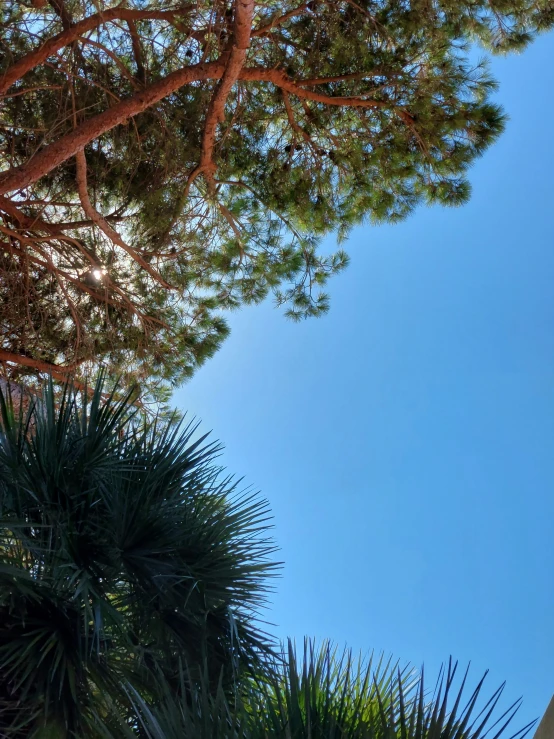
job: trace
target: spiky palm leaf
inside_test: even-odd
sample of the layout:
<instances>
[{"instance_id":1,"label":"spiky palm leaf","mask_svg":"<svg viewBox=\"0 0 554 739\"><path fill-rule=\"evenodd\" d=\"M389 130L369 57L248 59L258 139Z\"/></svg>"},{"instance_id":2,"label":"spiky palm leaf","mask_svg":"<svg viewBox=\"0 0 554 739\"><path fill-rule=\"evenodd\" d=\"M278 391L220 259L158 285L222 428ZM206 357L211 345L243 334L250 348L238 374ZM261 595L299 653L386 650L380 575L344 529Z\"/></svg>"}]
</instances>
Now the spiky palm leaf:
<instances>
[{"instance_id":1,"label":"spiky palm leaf","mask_svg":"<svg viewBox=\"0 0 554 739\"><path fill-rule=\"evenodd\" d=\"M466 691L468 672L457 682L457 665L451 661L441 672L433 690L427 691L423 673L379 657L367 661L353 660L350 652L339 653L327 643L318 648L306 641L299 660L292 642L268 679L244 686L232 699L221 689L215 692L207 690L205 681L198 683L192 699L190 692L176 693L166 689L165 701L150 707L138 694L132 698L138 725L149 739L486 739L523 739L533 725L527 726L509 735L507 731L519 707L519 701L504 710L499 709L504 685L487 698L483 697L484 676L472 690Z\"/></svg>"},{"instance_id":2,"label":"spiky palm leaf","mask_svg":"<svg viewBox=\"0 0 554 739\"><path fill-rule=\"evenodd\" d=\"M268 536L268 506L255 495L241 493L213 462L220 446L197 437L197 426L164 424L142 418L128 398L105 397L100 380L90 399L67 388L57 397L52 386L24 412L16 413L7 398L1 396L0 467L0 727L7 736L29 736L33 730L61 738L96 735L95 724L117 709L124 717L129 710L129 685L151 700L157 684L152 675L162 673L168 685L179 679L179 664L205 665L215 685L223 668L230 678L245 667L252 668L266 653L270 645L256 620L275 566L269 559L275 548Z\"/></svg>"}]
</instances>

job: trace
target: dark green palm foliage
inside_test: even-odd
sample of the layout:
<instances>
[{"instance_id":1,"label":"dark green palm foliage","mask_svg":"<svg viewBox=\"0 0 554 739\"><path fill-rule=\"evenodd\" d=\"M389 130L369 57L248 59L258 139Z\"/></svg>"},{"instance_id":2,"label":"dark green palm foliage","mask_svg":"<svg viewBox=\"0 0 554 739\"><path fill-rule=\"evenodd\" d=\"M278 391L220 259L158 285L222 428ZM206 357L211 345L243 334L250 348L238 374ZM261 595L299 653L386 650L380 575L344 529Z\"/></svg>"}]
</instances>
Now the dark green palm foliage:
<instances>
[{"instance_id":1,"label":"dark green palm foliage","mask_svg":"<svg viewBox=\"0 0 554 739\"><path fill-rule=\"evenodd\" d=\"M51 385L25 412L16 413L8 398L0 397L2 416L0 432L0 726L2 736L96 737L95 725L116 709L125 719L130 709L129 689L154 702L156 679L162 676L167 686L179 680L180 664L204 665L205 674L215 685L225 667L225 680L235 680L244 668L261 662L270 645L256 620L275 566L268 559L274 548L268 536L268 507L254 495L238 493L232 479L222 477L213 460L221 447L196 436L197 425L181 426L146 420L128 400L103 397L101 380L90 397L77 397L69 387L57 399Z\"/></svg>"},{"instance_id":2,"label":"dark green palm foliage","mask_svg":"<svg viewBox=\"0 0 554 739\"><path fill-rule=\"evenodd\" d=\"M155 703L148 703L138 691L129 687L128 696L132 706L133 718L124 723L116 718L109 724L98 723L102 739L133 739L138 736L145 739L185 739L193 737L199 739L254 739L256 725L255 712L260 706L259 697L253 690L254 682L237 683L234 694L225 688L222 679L213 687L205 671L193 678L188 669L182 669L180 676L180 684L177 688L167 685L162 678L157 685L156 695L158 699Z\"/></svg>"},{"instance_id":3,"label":"dark green palm foliage","mask_svg":"<svg viewBox=\"0 0 554 739\"><path fill-rule=\"evenodd\" d=\"M376 659L371 655L368 661L354 660L351 651L339 652L327 642L317 649L313 642L305 641L303 652L299 659L293 644L289 640L287 653L283 658L284 669L277 683L266 696L272 710L263 713L269 718L268 727L273 734L289 737L322 737L367 736L359 731L373 723L380 713L380 703L388 708L397 701L402 690L410 692L417 683L414 672L408 667L401 668L390 659L386 660L382 655Z\"/></svg>"},{"instance_id":4,"label":"dark green palm foliage","mask_svg":"<svg viewBox=\"0 0 554 739\"><path fill-rule=\"evenodd\" d=\"M504 685L487 698L483 696L484 676L473 689L466 690L468 671L457 681L458 666L451 661L441 671L433 691L427 691L423 673L385 659L371 657L368 661L354 660L350 652L339 653L327 643L318 648L306 640L300 660L293 645L289 642L287 652L266 681L253 683L232 699L220 688L215 694L200 683L192 701L166 690L166 700L152 710L138 695L133 700L139 724L149 739L446 739L521 739L533 728L531 724L511 734L506 733L519 707L519 700L503 711L500 706Z\"/></svg>"}]
</instances>

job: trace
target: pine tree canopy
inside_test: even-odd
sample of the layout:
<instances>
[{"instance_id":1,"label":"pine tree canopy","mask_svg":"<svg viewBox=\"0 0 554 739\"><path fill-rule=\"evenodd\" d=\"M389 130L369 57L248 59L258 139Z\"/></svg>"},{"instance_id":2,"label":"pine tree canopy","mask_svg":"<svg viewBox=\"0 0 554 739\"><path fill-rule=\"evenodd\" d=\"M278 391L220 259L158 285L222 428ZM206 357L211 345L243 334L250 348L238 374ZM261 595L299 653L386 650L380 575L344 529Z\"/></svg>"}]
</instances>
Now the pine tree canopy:
<instances>
[{"instance_id":1,"label":"pine tree canopy","mask_svg":"<svg viewBox=\"0 0 554 739\"><path fill-rule=\"evenodd\" d=\"M348 262L342 250L329 257L317 252L318 239L330 231L344 237L352 226L363 221L394 221L406 217L420 202L459 205L468 198L467 168L502 131L504 115L489 97L496 86L485 61L475 62L474 44L493 52L518 50L554 22L553 0L265 0L199 0L195 4L169 0L25 0L8 0L1 5L0 113L1 359L6 372L16 375L49 371L59 378L102 364L160 397L215 352L228 331L222 311L261 301L270 293L294 320L326 311L328 302L322 286Z\"/></svg>"}]
</instances>

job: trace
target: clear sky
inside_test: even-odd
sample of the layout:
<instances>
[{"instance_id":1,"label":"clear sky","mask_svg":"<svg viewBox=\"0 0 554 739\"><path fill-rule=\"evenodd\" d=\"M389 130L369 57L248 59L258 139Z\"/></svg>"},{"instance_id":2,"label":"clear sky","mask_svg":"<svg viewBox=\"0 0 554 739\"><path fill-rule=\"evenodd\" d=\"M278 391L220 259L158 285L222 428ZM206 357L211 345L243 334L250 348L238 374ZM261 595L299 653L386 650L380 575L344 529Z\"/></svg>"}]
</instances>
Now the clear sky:
<instances>
[{"instance_id":1,"label":"clear sky","mask_svg":"<svg viewBox=\"0 0 554 739\"><path fill-rule=\"evenodd\" d=\"M470 204L458 210L421 209L402 225L358 228L345 245L351 256L350 268L330 283L331 311L325 318L293 325L269 304L231 315L232 334L221 351L175 397L177 406L194 414L226 445L223 464L267 496L275 516L275 535L285 566L268 615L278 635L327 637L365 651L373 647L435 670L450 654L473 665L474 677L489 667L491 689L506 679L508 697L524 697L520 723L541 715L554 691L554 214L552 175L554 171L554 36L544 36L522 55L494 61L493 69L501 84L497 97L511 117L505 135L472 169L473 195Z\"/></svg>"}]
</instances>

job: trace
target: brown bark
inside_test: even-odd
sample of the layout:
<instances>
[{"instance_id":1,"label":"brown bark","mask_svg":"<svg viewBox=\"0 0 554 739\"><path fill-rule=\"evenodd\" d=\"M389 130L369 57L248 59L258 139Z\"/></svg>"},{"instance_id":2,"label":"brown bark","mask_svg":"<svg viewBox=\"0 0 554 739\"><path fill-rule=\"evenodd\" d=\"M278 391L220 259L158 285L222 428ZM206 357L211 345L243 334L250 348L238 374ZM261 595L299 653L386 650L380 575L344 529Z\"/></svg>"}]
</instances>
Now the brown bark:
<instances>
[{"instance_id":1,"label":"brown bark","mask_svg":"<svg viewBox=\"0 0 554 739\"><path fill-rule=\"evenodd\" d=\"M218 79L223 75L224 67L219 61L189 66L176 71L146 88L130 98L119 103L77 126L71 133L67 134L38 152L31 160L0 175L0 195L27 187L58 166L72 157L92 140L148 108L184 85L194 81L212 79Z\"/></svg>"},{"instance_id":2,"label":"brown bark","mask_svg":"<svg viewBox=\"0 0 554 739\"><path fill-rule=\"evenodd\" d=\"M254 8L254 0L236 0L235 5L235 15L233 33L227 53L227 60L224 73L211 99L206 116L203 136L201 158L199 165L191 177L196 177L201 171L209 178L214 176L216 168L213 156L218 124L223 121L226 101L233 86L236 82L244 65L249 44Z\"/></svg>"},{"instance_id":3,"label":"brown bark","mask_svg":"<svg viewBox=\"0 0 554 739\"><path fill-rule=\"evenodd\" d=\"M49 224L38 217L27 216L18 209L15 203L6 197L0 196L0 211L8 215L22 227L29 230L40 228L53 235L58 235L57 228L51 224Z\"/></svg>"},{"instance_id":4,"label":"brown bark","mask_svg":"<svg viewBox=\"0 0 554 739\"><path fill-rule=\"evenodd\" d=\"M33 230L39 228L58 238L63 239L64 235L59 233L65 230L75 230L93 225L93 221L87 220L64 222L53 224L47 222L37 216L27 216L17 208L15 203L3 196L0 196L0 212L4 212L8 215L21 226L29 230ZM126 220L127 216L121 216L114 214L105 216L105 220L109 221L118 222ZM47 205L48 203L37 201L30 201L34 204L41 205ZM25 202L19 201L17 205L29 205L29 201ZM71 204L61 203L60 205L75 205Z\"/></svg>"},{"instance_id":5,"label":"brown bark","mask_svg":"<svg viewBox=\"0 0 554 739\"><path fill-rule=\"evenodd\" d=\"M94 394L94 388L87 384L76 380L73 376L77 366L70 368L62 367L30 358L22 355L14 354L0 350L0 362L6 361L30 367L50 376L54 380L65 386L67 385L73 389L91 396ZM32 391L22 385L18 385L11 380L0 377L0 390L5 394L11 394L13 399L15 394L15 399L19 404L25 402L25 400L32 401L33 395L37 394L36 390ZM137 400L134 405L142 408L142 404ZM106 393L102 393L102 397L106 398L111 397Z\"/></svg>"},{"instance_id":6,"label":"brown bark","mask_svg":"<svg viewBox=\"0 0 554 739\"><path fill-rule=\"evenodd\" d=\"M16 354L0 349L0 361L13 363L32 368L38 371L50 374L57 379L65 379L67 375L75 371L77 364L66 366L60 366L25 356Z\"/></svg>"},{"instance_id":7,"label":"brown bark","mask_svg":"<svg viewBox=\"0 0 554 739\"><path fill-rule=\"evenodd\" d=\"M114 20L134 21L143 19L162 20L170 21L177 15L185 14L194 10L196 6L191 5L173 10L137 10L118 7L109 9L92 15L66 28L61 32L46 41L36 49L23 57L7 69L0 81L0 95L4 95L11 85L35 67L43 62L52 54L75 41L82 35L104 23Z\"/></svg>"},{"instance_id":8,"label":"brown bark","mask_svg":"<svg viewBox=\"0 0 554 739\"><path fill-rule=\"evenodd\" d=\"M189 66L176 71L146 88L142 91L79 125L71 132L41 150L26 164L11 169L0 175L0 195L27 187L74 155L91 141L116 126L138 114L184 85L197 80L220 79L225 75L226 67L218 61ZM335 97L304 89L288 77L284 71L277 69L266 69L254 67L240 69L237 77L233 78L241 58L245 57L246 49L241 47L248 30L241 25L234 48L236 55L233 65L233 77L229 76L228 81L212 107L213 126L206 136L208 147L217 127L213 113L221 109L232 85L236 79L247 81L267 81L298 97L335 106L375 108L392 108L391 103L359 97Z\"/></svg>"},{"instance_id":9,"label":"brown bark","mask_svg":"<svg viewBox=\"0 0 554 739\"><path fill-rule=\"evenodd\" d=\"M388 108L395 107L389 102L370 99L361 96L335 97L312 91L303 89L301 81L297 82L289 78L283 70L277 69L266 69L251 67L242 69L239 79L247 81L265 81L273 83L278 87L298 97L334 106L345 107Z\"/></svg>"},{"instance_id":10,"label":"brown bark","mask_svg":"<svg viewBox=\"0 0 554 739\"><path fill-rule=\"evenodd\" d=\"M80 41L102 46L98 42L83 38L84 34L109 21L120 20L127 22L137 69L136 78L110 50L104 49L132 83L141 88L129 98L118 102L108 109L75 126L74 130L44 147L25 163L0 174L0 209L20 228L22 252L27 250L23 244L34 240L26 236L45 232L49 241L65 241L85 250L79 241L63 234L63 229L80 224L50 224L38 217L22 213L16 201L10 201L4 194L26 188L72 157L76 157L77 171L76 183L82 207L87 217L161 285L167 289L173 289L144 258L123 240L121 236L93 206L88 195L85 147L104 133L144 111L183 86L195 81L219 80L206 112L199 163L189 177L184 194L185 200L193 180L202 172L211 187L214 182L216 166L214 155L219 124L223 121L228 98L237 81L270 83L281 89L290 126L311 145L310 137L296 122L288 95L293 95L303 101L309 100L326 105L394 110L407 124L411 119L407 111L393 103L362 96L335 97L309 89L321 84L371 76L357 73L319 79L293 80L282 70L245 66L251 36L262 36L281 23L308 10L306 3L253 31L254 0L234 0L234 20L229 44L219 60L187 66L145 87L145 67L135 21L147 18L171 21L177 14L185 14L197 6L188 6L169 11L140 11L117 7L95 14L76 23L63 16L63 0L51 0L62 17L64 30L12 65L0 80L0 95L5 93L12 84L61 48ZM37 250L46 260L27 255L34 262L55 274L65 295L77 326L79 320L65 286L71 284L98 300L127 309L136 314L146 330L148 323L164 325L161 321L142 314L122 290L106 276L113 291L113 298L97 293L82 281L55 266L49 256L36 246ZM15 363L51 374L56 380L64 380L76 365L62 367L28 357L0 350L0 361ZM222 208L222 213L226 217L240 242L240 233L230 212ZM89 263L99 267L96 257L84 250ZM7 250L19 252L11 243Z\"/></svg>"}]
</instances>

